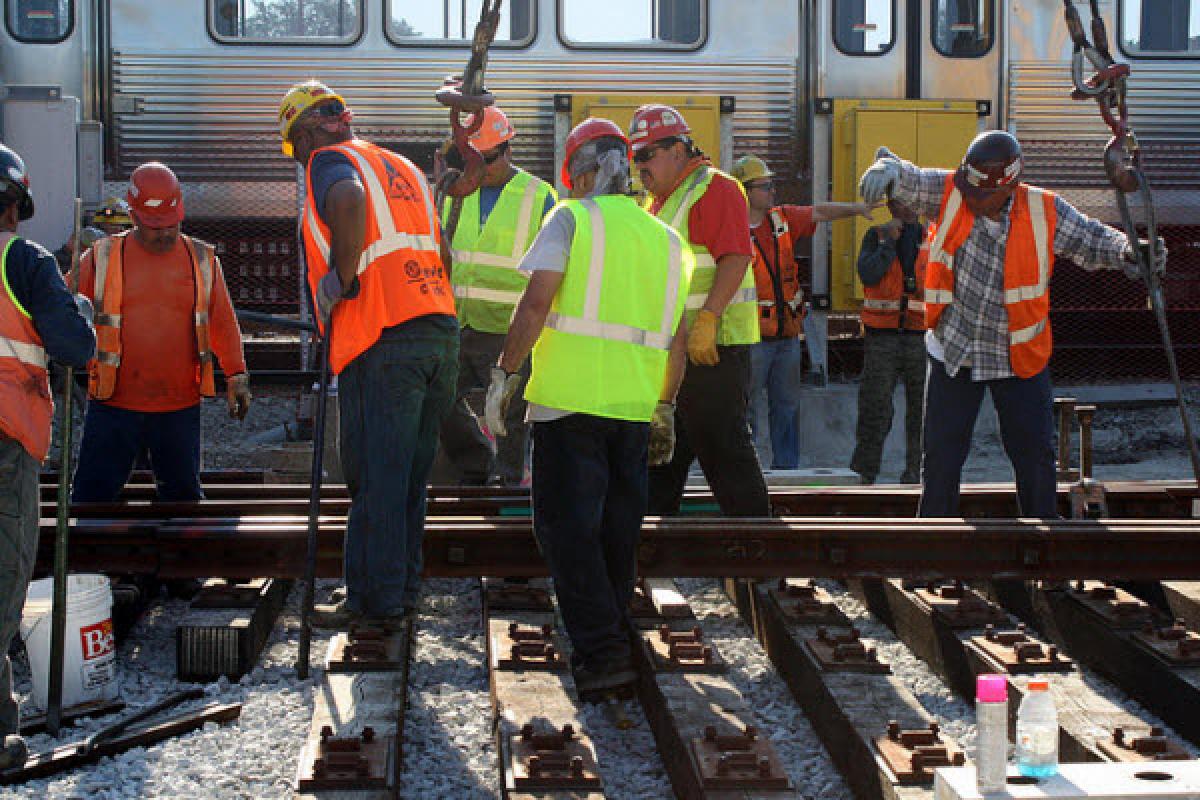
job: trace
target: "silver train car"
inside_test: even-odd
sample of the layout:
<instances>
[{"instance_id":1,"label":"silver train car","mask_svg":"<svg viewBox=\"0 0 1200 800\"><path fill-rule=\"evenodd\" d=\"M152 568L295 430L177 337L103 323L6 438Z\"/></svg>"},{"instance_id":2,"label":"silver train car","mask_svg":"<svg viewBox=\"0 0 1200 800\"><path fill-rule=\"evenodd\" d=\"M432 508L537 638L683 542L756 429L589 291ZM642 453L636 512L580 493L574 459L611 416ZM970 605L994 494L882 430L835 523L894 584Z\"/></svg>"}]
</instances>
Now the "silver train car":
<instances>
[{"instance_id":1,"label":"silver train car","mask_svg":"<svg viewBox=\"0 0 1200 800\"><path fill-rule=\"evenodd\" d=\"M0 33L0 136L27 156L42 210L27 234L54 248L67 239L71 198L79 194L90 208L122 189L137 164L156 158L174 167L184 184L189 230L218 243L236 304L279 311L295 310L299 301L294 230L300 184L297 167L280 153L275 109L283 92L294 82L316 76L341 92L355 110L357 131L431 168L433 152L447 134L447 114L432 101L432 90L463 66L481 0L2 0L5 24ZM937 115L912 116L919 154L942 164L957 158L964 131L1006 126L1025 142L1029 178L1065 193L1071 201L1112 222L1118 218L1098 160L1107 135L1093 106L1068 99L1070 46L1059 0L506 0L498 39L489 58L488 82L517 127L516 162L551 180L557 145L561 145L564 96L689 94L733 98L722 132L721 162L753 151L778 172L780 199L799 202L852 199L847 177L889 135L845 124L846 100L904 114L931 101L957 104L956 134L939 133ZM1172 313L1200 307L1199 229L1191 226L1200 197L1200 0L1106 0L1101 4L1118 57L1132 64L1131 105L1172 249ZM1147 333L1144 302L1135 288L1097 279L1100 290L1062 268L1055 281L1076 282L1054 323L1067 326L1066 349L1076 334L1068 317L1080 315L1081 342L1093 324L1112 338L1113 327L1086 321L1100 311L1114 314L1131 343ZM833 229L810 242L814 320L854 311L857 300L851 264L859 228ZM1178 337L1200 349L1200 325Z\"/></svg>"}]
</instances>

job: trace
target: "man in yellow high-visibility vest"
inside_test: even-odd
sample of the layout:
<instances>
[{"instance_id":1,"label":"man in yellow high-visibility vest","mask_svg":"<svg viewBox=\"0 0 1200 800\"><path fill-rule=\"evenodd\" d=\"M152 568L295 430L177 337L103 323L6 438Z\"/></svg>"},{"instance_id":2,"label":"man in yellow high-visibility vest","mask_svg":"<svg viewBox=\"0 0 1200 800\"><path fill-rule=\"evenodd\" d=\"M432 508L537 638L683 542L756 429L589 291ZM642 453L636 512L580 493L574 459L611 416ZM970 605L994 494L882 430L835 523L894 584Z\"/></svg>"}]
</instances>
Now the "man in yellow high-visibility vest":
<instances>
[{"instance_id":1,"label":"man in yellow high-visibility vest","mask_svg":"<svg viewBox=\"0 0 1200 800\"><path fill-rule=\"evenodd\" d=\"M587 119L568 136L563 171L572 198L559 204L520 265L531 277L514 316L488 391L486 414L489 427L503 434L505 413L522 380L517 371L532 349L532 374L525 392L533 434L533 515L535 534L549 564L565 626L572 643L576 685L584 696L619 688L635 681L625 614L634 588L637 544L648 498L648 466L669 461L674 447L674 401L684 370L686 342L682 320L693 264L692 253L679 233L639 208L629 196L629 143L618 126L607 120Z\"/></svg>"},{"instance_id":2,"label":"man in yellow high-visibility vest","mask_svg":"<svg viewBox=\"0 0 1200 800\"><path fill-rule=\"evenodd\" d=\"M444 456L454 470L453 479L465 484L483 485L496 476L506 485L518 486L524 478L527 435L523 401L513 403L505 426L510 435L496 441L495 448L480 429L479 420L466 402L472 392L487 385L490 368L496 363L513 311L529 278L516 269L556 199L553 187L512 164L511 144L517 133L505 114L496 106L484 109L483 125L470 139L488 164L480 188L464 199L451 242L452 265L451 278L461 330L458 381L454 405L442 425L440 436ZM448 198L442 211L444 225L448 219L451 202Z\"/></svg>"}]
</instances>

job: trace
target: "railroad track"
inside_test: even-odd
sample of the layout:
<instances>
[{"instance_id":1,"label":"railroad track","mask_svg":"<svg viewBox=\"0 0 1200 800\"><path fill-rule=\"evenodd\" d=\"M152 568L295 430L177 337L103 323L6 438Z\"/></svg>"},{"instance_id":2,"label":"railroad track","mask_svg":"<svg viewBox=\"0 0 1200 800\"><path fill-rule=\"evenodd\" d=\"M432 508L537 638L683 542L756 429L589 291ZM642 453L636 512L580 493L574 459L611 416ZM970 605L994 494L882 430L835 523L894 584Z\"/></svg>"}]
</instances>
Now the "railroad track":
<instances>
[{"instance_id":1,"label":"railroad track","mask_svg":"<svg viewBox=\"0 0 1200 800\"><path fill-rule=\"evenodd\" d=\"M1004 518L1012 489L999 486L969 487L963 505L982 514L972 521L901 518L915 507L916 491L878 487L775 491L775 507L802 512L824 508L828 516L738 521L705 517L711 496L688 493L695 517L646 522L640 561L651 582L633 613L640 630L640 708L657 744L659 763L678 797L794 798L813 792L786 759L749 755L778 737L743 696L745 677L714 669L722 660L704 621L695 619L684 592L672 592L673 577L726 575L731 601L789 686L856 798L932 798L931 767L970 755L927 707L927 693L889 673L888 653L915 654L954 691L965 694L974 672L997 669L1049 675L1060 704L1067 759L1139 763L1170 755L1193 755L1200 738L1193 696L1200 697L1200 635L1173 619L1200 620L1200 589L1186 582L1146 583L1149 578L1200 579L1200 524L1189 519L1196 492L1184 482L1109 484L1109 511L1132 519L1039 522ZM233 577L298 575L303 519L297 512L297 489L243 482L206 485L210 499L194 505L138 501L75 509L73 567L145 570L164 576L192 573ZM491 592L479 601L488 645L499 793L506 797L610 797L605 759L611 757L611 724L578 704L568 681L526 664L503 670L494 654L506 652L555 621L553 607L532 611L500 607ZM430 575L537 575L545 573L529 533L528 498L521 492L433 490L426 552ZM322 717L345 719L351 736L369 719L399 746L403 733L404 686L413 680L398 667L390 677L371 676L383 703L362 715L345 688L318 691L318 697L344 698L340 705L319 701L304 758L319 744ZM342 487L329 487L322 505L321 573L336 576L346 505ZM384 762L391 783L374 786L378 797L404 795L403 759L396 748ZM1077 577L1139 579L1139 599L1107 584L1036 583ZM1090 689L1102 681L1098 672L1175 726L1166 728L1147 710ZM591 735L594 765L580 772L560 755ZM411 631L388 646L391 661L408 665ZM993 640L1027 656L1013 665L975 640L989 641ZM654 654L654 640L684 656L667 672ZM722 773L704 766L705 741L715 761L732 765ZM1135 641L1147 623L1163 647ZM936 598L968 618L949 623ZM1107 603L1120 625L1087 606ZM1186 658L1171 665L1163 652L1174 647ZM1146 692L1146 674L1170 692ZM1029 658L1035 644L1054 669ZM518 640L500 641L515 621ZM313 789L312 797L334 797L330 789ZM521 716L537 718L528 736ZM1024 678L1013 677L1013 692L1020 693ZM849 589L826 579L848 578ZM970 587L945 578L972 578Z\"/></svg>"}]
</instances>

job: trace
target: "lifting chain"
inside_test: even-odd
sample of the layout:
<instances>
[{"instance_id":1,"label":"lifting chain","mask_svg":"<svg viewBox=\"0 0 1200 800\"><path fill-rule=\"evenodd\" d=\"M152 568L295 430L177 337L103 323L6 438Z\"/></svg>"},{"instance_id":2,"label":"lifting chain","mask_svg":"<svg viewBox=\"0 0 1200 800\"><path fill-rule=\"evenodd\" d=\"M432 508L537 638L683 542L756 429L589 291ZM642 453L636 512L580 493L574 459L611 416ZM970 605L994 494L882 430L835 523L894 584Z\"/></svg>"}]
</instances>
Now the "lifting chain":
<instances>
[{"instance_id":1,"label":"lifting chain","mask_svg":"<svg viewBox=\"0 0 1200 800\"><path fill-rule=\"evenodd\" d=\"M1155 269L1158 246L1158 232L1151 191L1142 167L1140 146L1129 122L1127 84L1131 71L1129 65L1114 61L1109 48L1107 31L1097 0L1090 0L1092 42L1088 37L1073 0L1063 0L1065 21L1073 44L1072 65L1073 100L1095 100L1101 115L1112 135L1104 150L1104 169L1115 192L1124 228L1133 251L1157 321L1175 391L1195 479L1200 487L1200 450L1193 435L1167 322L1165 298L1162 288L1162 273ZM1140 197L1146 232L1145 245L1139 239L1127 196L1135 193ZM1085 64L1090 64L1095 71L1090 78L1084 78Z\"/></svg>"}]
</instances>

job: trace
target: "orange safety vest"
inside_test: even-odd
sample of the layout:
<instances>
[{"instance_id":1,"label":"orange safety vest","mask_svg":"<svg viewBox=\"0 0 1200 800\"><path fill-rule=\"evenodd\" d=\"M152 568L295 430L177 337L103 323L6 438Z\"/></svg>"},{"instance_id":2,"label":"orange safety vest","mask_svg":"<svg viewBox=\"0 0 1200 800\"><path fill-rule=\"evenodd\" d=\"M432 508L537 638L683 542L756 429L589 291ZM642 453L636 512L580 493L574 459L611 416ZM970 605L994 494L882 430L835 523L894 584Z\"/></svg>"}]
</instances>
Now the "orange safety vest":
<instances>
[{"instance_id":1,"label":"orange safety vest","mask_svg":"<svg viewBox=\"0 0 1200 800\"><path fill-rule=\"evenodd\" d=\"M925 330L925 306L923 294L929 249L928 238L923 238L914 266L917 289L913 292L904 292L903 270L899 258L894 259L888 270L877 285L863 287L864 297L861 312L862 323L867 327L884 329ZM903 310L904 316L902 323L901 316Z\"/></svg>"},{"instance_id":2,"label":"orange safety vest","mask_svg":"<svg viewBox=\"0 0 1200 800\"><path fill-rule=\"evenodd\" d=\"M1032 377L1046 368L1052 352L1052 337L1049 316L1049 288L1054 258L1053 246L1056 224L1055 193L1020 183L1013 196L1004 264L1004 301L1008 319L1010 364L1014 374L1022 378ZM939 221L929 234L929 255L925 291L926 325L934 329L944 309L954 300L954 255L967 238L974 223L974 216L966 207L953 183L953 175L948 175L945 182Z\"/></svg>"},{"instance_id":3,"label":"orange safety vest","mask_svg":"<svg viewBox=\"0 0 1200 800\"><path fill-rule=\"evenodd\" d=\"M753 267L758 300L760 335L764 337L782 337L791 338L799 335L803 317L803 310L791 311L792 303L798 295L802 297L794 256L795 238L785 217L780 208L773 208L765 221L769 223L774 246L773 262L763 250L757 236L752 236L755 248ZM777 274L782 296L782 301L789 306L781 323L775 291L775 278Z\"/></svg>"},{"instance_id":4,"label":"orange safety vest","mask_svg":"<svg viewBox=\"0 0 1200 800\"><path fill-rule=\"evenodd\" d=\"M0 291L0 434L19 442L33 458L40 462L45 458L49 447L53 406L48 379L47 356L32 319L10 290L6 272L8 251L17 237L11 232L0 233L0 243L3 247L0 263L4 291Z\"/></svg>"},{"instance_id":5,"label":"orange safety vest","mask_svg":"<svg viewBox=\"0 0 1200 800\"><path fill-rule=\"evenodd\" d=\"M384 329L417 317L434 314L456 315L450 282L440 256L437 220L432 194L426 179L408 159L363 140L355 139L316 150L313 154L331 150L347 155L365 188L367 201L365 246L356 269L360 287L357 295L337 303L331 316L338 335L332 337L331 368L336 373L375 343ZM330 230L316 213L309 168L303 226L308 283L314 298L321 278L331 269Z\"/></svg>"},{"instance_id":6,"label":"orange safety vest","mask_svg":"<svg viewBox=\"0 0 1200 800\"><path fill-rule=\"evenodd\" d=\"M89 362L89 396L101 401L110 399L114 393L122 356L121 338L124 268L122 255L129 231L99 240L93 247L95 322L97 342L96 357ZM215 255L212 246L198 239L180 234L192 263L195 292L194 324L198 361L196 377L203 397L215 396L214 373L214 360L209 337L209 317Z\"/></svg>"}]
</instances>

